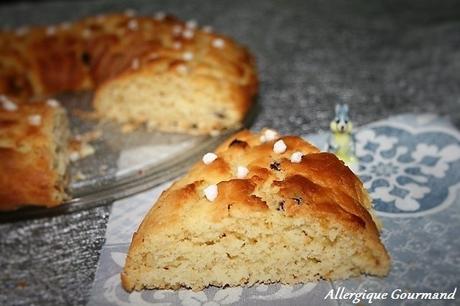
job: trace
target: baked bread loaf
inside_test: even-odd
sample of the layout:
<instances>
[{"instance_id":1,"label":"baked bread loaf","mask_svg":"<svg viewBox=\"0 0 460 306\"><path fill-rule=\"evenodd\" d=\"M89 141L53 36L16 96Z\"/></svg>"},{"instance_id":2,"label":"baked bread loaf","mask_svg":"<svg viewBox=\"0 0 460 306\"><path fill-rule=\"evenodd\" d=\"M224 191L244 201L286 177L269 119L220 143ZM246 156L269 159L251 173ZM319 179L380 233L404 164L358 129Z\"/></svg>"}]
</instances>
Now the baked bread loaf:
<instances>
[{"instance_id":1,"label":"baked bread loaf","mask_svg":"<svg viewBox=\"0 0 460 306\"><path fill-rule=\"evenodd\" d=\"M377 219L373 216L370 199L360 180L332 153L323 153L300 137L288 136L281 137L273 131L265 130L260 133L245 131L236 134L225 142L213 153L207 154L183 177L166 190L146 216L133 238L121 277L123 287L128 291L146 288L175 289L183 287L199 290L211 285L218 286L231 286L278 282L289 284L325 279L342 279L363 274L382 276L388 274L390 263L389 257L379 237Z\"/></svg>"},{"instance_id":2,"label":"baked bread loaf","mask_svg":"<svg viewBox=\"0 0 460 306\"><path fill-rule=\"evenodd\" d=\"M67 180L66 170L68 162L67 148L69 135L68 123L65 111L56 100L22 104L4 96L0 96L0 211L13 210L23 205L28 204L51 207L60 204L68 197L65 191Z\"/></svg>"},{"instance_id":3,"label":"baked bread loaf","mask_svg":"<svg viewBox=\"0 0 460 306\"><path fill-rule=\"evenodd\" d=\"M67 91L94 90L93 106L100 118L114 120L120 123L143 124L155 129L196 134L208 134L240 125L258 88L254 60L246 49L227 37L211 32L209 28L199 28L195 21L183 22L171 16L158 14L154 17L138 17L129 11L124 14L104 15L86 18L76 22L44 27L21 28L14 31L0 31L0 94L27 99L34 97L45 97Z\"/></svg>"}]
</instances>

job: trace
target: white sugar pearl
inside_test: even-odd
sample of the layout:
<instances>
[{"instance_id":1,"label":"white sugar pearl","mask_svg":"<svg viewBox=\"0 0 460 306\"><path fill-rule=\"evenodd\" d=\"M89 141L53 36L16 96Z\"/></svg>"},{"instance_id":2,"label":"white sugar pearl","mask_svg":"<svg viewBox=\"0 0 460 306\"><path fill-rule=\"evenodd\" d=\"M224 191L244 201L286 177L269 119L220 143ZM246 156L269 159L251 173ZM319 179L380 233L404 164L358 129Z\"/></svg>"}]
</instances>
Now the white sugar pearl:
<instances>
[{"instance_id":1,"label":"white sugar pearl","mask_svg":"<svg viewBox=\"0 0 460 306\"><path fill-rule=\"evenodd\" d=\"M163 12L162 11L155 13L154 18L154 19L159 21L164 20L164 19L166 16L167 15Z\"/></svg>"},{"instance_id":2,"label":"white sugar pearl","mask_svg":"<svg viewBox=\"0 0 460 306\"><path fill-rule=\"evenodd\" d=\"M80 154L77 152L71 152L69 155L69 157L70 161L74 162L80 159Z\"/></svg>"},{"instance_id":3,"label":"white sugar pearl","mask_svg":"<svg viewBox=\"0 0 460 306\"><path fill-rule=\"evenodd\" d=\"M208 165L214 161L218 156L216 154L209 152L211 153L206 153L202 158L203 164L204 162L207 166Z\"/></svg>"},{"instance_id":4,"label":"white sugar pearl","mask_svg":"<svg viewBox=\"0 0 460 306\"><path fill-rule=\"evenodd\" d=\"M266 129L268 130L265 130L262 136L260 137L260 141L262 142L266 142L275 140L278 135L279 134L275 131L270 129Z\"/></svg>"},{"instance_id":5,"label":"white sugar pearl","mask_svg":"<svg viewBox=\"0 0 460 306\"><path fill-rule=\"evenodd\" d=\"M42 120L41 116L37 114L38 115L32 115L28 116L28 123L31 125L36 126L40 125Z\"/></svg>"},{"instance_id":6,"label":"white sugar pearl","mask_svg":"<svg viewBox=\"0 0 460 306\"><path fill-rule=\"evenodd\" d=\"M196 28L198 24L197 23L195 20L191 20L186 22L186 27L193 30L194 29Z\"/></svg>"},{"instance_id":7,"label":"white sugar pearl","mask_svg":"<svg viewBox=\"0 0 460 306\"><path fill-rule=\"evenodd\" d=\"M212 41L212 46L216 48L220 48L219 49L223 48L225 44L224 40L220 38L217 38Z\"/></svg>"},{"instance_id":8,"label":"white sugar pearl","mask_svg":"<svg viewBox=\"0 0 460 306\"><path fill-rule=\"evenodd\" d=\"M246 177L249 172L249 171L246 167L242 166L238 166L237 169L237 175L236 173L237 178L241 179Z\"/></svg>"},{"instance_id":9,"label":"white sugar pearl","mask_svg":"<svg viewBox=\"0 0 460 306\"><path fill-rule=\"evenodd\" d=\"M207 33L211 33L213 30L214 29L210 26L205 26L202 28L203 32Z\"/></svg>"},{"instance_id":10,"label":"white sugar pearl","mask_svg":"<svg viewBox=\"0 0 460 306\"><path fill-rule=\"evenodd\" d=\"M185 61L189 61L193 60L194 56L192 52L185 52L182 57Z\"/></svg>"},{"instance_id":11,"label":"white sugar pearl","mask_svg":"<svg viewBox=\"0 0 460 306\"><path fill-rule=\"evenodd\" d=\"M54 108L58 107L60 105L58 101L54 99L48 99L46 102L47 105Z\"/></svg>"},{"instance_id":12,"label":"white sugar pearl","mask_svg":"<svg viewBox=\"0 0 460 306\"><path fill-rule=\"evenodd\" d=\"M218 194L218 189L217 185L211 185L209 186L204 189L205 198L206 196L207 200L212 202L217 198Z\"/></svg>"},{"instance_id":13,"label":"white sugar pearl","mask_svg":"<svg viewBox=\"0 0 460 306\"><path fill-rule=\"evenodd\" d=\"M300 163L302 159L303 154L301 153L303 152L296 152L292 153L291 158L290 156L290 161L293 163Z\"/></svg>"},{"instance_id":14,"label":"white sugar pearl","mask_svg":"<svg viewBox=\"0 0 460 306\"><path fill-rule=\"evenodd\" d=\"M279 134L275 131L270 129L268 129L264 131L265 138L269 141L275 140L275 139L278 135Z\"/></svg>"},{"instance_id":15,"label":"white sugar pearl","mask_svg":"<svg viewBox=\"0 0 460 306\"><path fill-rule=\"evenodd\" d=\"M5 96L3 95L1 95L0 98L0 100L2 104L3 109L10 112L15 111L18 109L17 105Z\"/></svg>"},{"instance_id":16,"label":"white sugar pearl","mask_svg":"<svg viewBox=\"0 0 460 306\"><path fill-rule=\"evenodd\" d=\"M47 27L46 31L46 35L49 36L55 35L56 33L56 28L54 26L50 26L48 27Z\"/></svg>"},{"instance_id":17,"label":"white sugar pearl","mask_svg":"<svg viewBox=\"0 0 460 306\"><path fill-rule=\"evenodd\" d=\"M191 29L186 29L182 34L183 37L187 39L190 39L194 37L194 31L190 30Z\"/></svg>"},{"instance_id":18,"label":"white sugar pearl","mask_svg":"<svg viewBox=\"0 0 460 306\"><path fill-rule=\"evenodd\" d=\"M129 21L127 25L128 29L129 29L134 31L138 29L139 25L137 20L133 19Z\"/></svg>"},{"instance_id":19,"label":"white sugar pearl","mask_svg":"<svg viewBox=\"0 0 460 306\"><path fill-rule=\"evenodd\" d=\"M283 140L279 140L274 144L273 149L273 151L278 154L281 154L285 152L287 148L287 147Z\"/></svg>"}]
</instances>

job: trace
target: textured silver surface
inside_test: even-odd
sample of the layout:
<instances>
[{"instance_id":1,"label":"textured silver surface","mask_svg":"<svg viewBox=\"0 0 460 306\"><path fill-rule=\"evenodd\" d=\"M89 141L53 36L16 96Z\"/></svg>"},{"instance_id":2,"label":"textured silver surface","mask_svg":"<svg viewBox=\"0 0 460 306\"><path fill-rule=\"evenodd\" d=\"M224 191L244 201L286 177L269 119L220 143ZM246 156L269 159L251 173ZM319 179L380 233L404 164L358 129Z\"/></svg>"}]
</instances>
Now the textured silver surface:
<instances>
[{"instance_id":1,"label":"textured silver surface","mask_svg":"<svg viewBox=\"0 0 460 306\"><path fill-rule=\"evenodd\" d=\"M283 132L301 134L327 128L335 102L348 102L351 106L351 116L356 124L362 124L400 112L433 112L449 115L458 128L460 124L460 10L459 1L348 1L342 0L320 1L249 1L245 0L223 1L168 1L84 1L5 5L0 6L0 23L4 26L17 26L25 24L44 24L74 19L87 15L133 7L146 15L158 10L171 12L185 19L195 19L201 24L208 24L249 46L258 59L261 83L258 105L259 111L253 125L254 130L268 125ZM0 305L21 305L42 304L46 305L85 304L94 274L110 207L101 207L73 214L0 225Z\"/></svg>"}]
</instances>

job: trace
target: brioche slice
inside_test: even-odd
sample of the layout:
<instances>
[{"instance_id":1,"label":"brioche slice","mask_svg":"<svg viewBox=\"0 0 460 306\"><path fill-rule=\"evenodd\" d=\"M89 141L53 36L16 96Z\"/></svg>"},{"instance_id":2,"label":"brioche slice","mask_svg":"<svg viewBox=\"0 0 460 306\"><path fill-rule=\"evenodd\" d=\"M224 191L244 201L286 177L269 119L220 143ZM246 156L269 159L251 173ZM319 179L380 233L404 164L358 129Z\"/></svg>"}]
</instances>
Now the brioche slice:
<instances>
[{"instance_id":1,"label":"brioche slice","mask_svg":"<svg viewBox=\"0 0 460 306\"><path fill-rule=\"evenodd\" d=\"M195 21L184 22L172 16L161 14L154 16L136 16L131 10L124 14L113 14L88 17L77 21L44 27L26 27L11 31L0 31L0 93L24 99L43 97L70 91L94 90L93 104L98 118L136 125L144 124L151 129L198 134L213 134L223 130L240 126L251 105L258 85L254 58L247 49L230 38L213 32L209 27L199 27Z\"/></svg>"},{"instance_id":2,"label":"brioche slice","mask_svg":"<svg viewBox=\"0 0 460 306\"><path fill-rule=\"evenodd\" d=\"M257 80L254 60L250 53L231 39L222 35L205 31L193 24L181 22L173 18L164 19L161 23L149 18L136 18L137 30L127 32L121 41L108 49L98 69L103 74L103 81L96 86L94 106L98 114L121 123L145 123L148 128L159 129L164 131L183 132L194 134L208 134L238 126L243 120L252 102L252 98L257 90ZM152 34L156 35L157 41L150 41Z\"/></svg>"},{"instance_id":3,"label":"brioche slice","mask_svg":"<svg viewBox=\"0 0 460 306\"><path fill-rule=\"evenodd\" d=\"M0 211L12 210L24 205L32 205L52 207L60 204L68 197L65 191L67 180L66 172L68 161L67 149L69 134L68 123L65 110L54 100L37 103L30 103L22 104L0 95Z\"/></svg>"},{"instance_id":4,"label":"brioche slice","mask_svg":"<svg viewBox=\"0 0 460 306\"><path fill-rule=\"evenodd\" d=\"M230 138L213 153L206 154L188 173L163 192L155 206L149 211L133 238L121 277L123 286L127 291L158 288L163 289L176 289L183 287L199 290L211 285L218 286L231 286L278 282L289 284L326 279L343 279L364 274L384 276L389 272L390 260L385 248L381 242L368 195L359 179L333 154L320 152L317 148L298 137L290 136L280 137L272 130L265 130L260 134L243 131Z\"/></svg>"},{"instance_id":5,"label":"brioche slice","mask_svg":"<svg viewBox=\"0 0 460 306\"><path fill-rule=\"evenodd\" d=\"M171 65L164 62L164 67L158 68L160 63L145 63L139 71L127 73L107 82L96 91L94 102L95 110L104 118L109 118L120 123L145 124L148 129L156 129L171 132L185 132L191 134L212 134L230 128L239 126L248 110L251 102L248 94L237 85L205 75L200 75L197 68L188 68L184 65ZM188 67L193 66L198 64L188 64Z\"/></svg>"}]
</instances>

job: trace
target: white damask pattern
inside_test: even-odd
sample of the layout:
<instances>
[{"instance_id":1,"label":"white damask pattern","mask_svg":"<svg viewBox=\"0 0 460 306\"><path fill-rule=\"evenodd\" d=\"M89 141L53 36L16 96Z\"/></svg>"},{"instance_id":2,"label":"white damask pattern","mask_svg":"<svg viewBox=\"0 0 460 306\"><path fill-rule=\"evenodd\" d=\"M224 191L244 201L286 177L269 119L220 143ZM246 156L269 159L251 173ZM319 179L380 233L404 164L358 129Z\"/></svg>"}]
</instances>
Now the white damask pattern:
<instances>
[{"instance_id":1,"label":"white damask pattern","mask_svg":"<svg viewBox=\"0 0 460 306\"><path fill-rule=\"evenodd\" d=\"M418 216L438 211L441 207L445 207L454 201L448 194L454 194L460 183L460 177L447 175L460 170L460 140L459 133L451 129L426 129L420 128L415 131L409 125L384 123L359 131L356 135L356 151L361 164L358 172L375 202L375 209L383 215L400 217L413 216Z\"/></svg>"}]
</instances>

